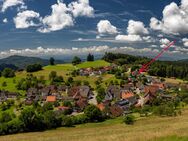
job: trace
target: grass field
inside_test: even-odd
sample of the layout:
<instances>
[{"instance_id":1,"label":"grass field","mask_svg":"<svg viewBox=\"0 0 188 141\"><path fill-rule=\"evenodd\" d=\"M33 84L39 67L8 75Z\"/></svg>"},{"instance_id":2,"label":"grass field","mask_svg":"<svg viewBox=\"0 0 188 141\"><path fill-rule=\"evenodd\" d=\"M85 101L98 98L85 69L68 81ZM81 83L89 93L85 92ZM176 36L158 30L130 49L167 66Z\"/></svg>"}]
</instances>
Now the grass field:
<instances>
[{"instance_id":1,"label":"grass field","mask_svg":"<svg viewBox=\"0 0 188 141\"><path fill-rule=\"evenodd\" d=\"M76 66L79 68L84 68L95 67L93 68L98 67L108 66L111 65L107 62L103 60L96 60L98 61L89 62L85 62Z\"/></svg>"},{"instance_id":2,"label":"grass field","mask_svg":"<svg viewBox=\"0 0 188 141\"><path fill-rule=\"evenodd\" d=\"M73 64L59 64L52 66L47 66L43 67L43 70L36 72L32 73L33 75L38 77L43 76L44 76L45 79L48 80L49 75L51 71L56 71L58 75L59 75L63 76L65 80L70 76L68 74L74 70L79 68L98 67L105 66L109 66L110 64L102 60L96 60L98 61L90 62L85 62L78 65L76 66L71 65ZM13 92L17 91L15 86L16 84L17 83L13 83L13 79L15 79L15 81L19 81L21 78L25 78L28 73L25 71L21 71L23 72L17 72L15 78L6 78L0 77L0 89L8 90ZM84 80L89 81L91 86L93 87L95 86L95 82L98 78L96 76L88 77L84 77L78 76L73 79L78 80ZM108 82L111 80L113 80L116 78L112 75L106 74L107 75L103 75L104 84L106 82ZM2 87L2 83L5 82L7 83L7 85L6 87ZM19 92L23 93L22 91Z\"/></svg>"},{"instance_id":3,"label":"grass field","mask_svg":"<svg viewBox=\"0 0 188 141\"><path fill-rule=\"evenodd\" d=\"M173 117L152 117L142 118L136 121L135 125L126 125L122 123L122 118L115 119L106 121L102 123L95 123L85 124L70 128L61 128L54 130L42 132L28 133L19 134L6 136L1 136L0 141L188 141L188 109L183 112L181 116Z\"/></svg>"}]
</instances>

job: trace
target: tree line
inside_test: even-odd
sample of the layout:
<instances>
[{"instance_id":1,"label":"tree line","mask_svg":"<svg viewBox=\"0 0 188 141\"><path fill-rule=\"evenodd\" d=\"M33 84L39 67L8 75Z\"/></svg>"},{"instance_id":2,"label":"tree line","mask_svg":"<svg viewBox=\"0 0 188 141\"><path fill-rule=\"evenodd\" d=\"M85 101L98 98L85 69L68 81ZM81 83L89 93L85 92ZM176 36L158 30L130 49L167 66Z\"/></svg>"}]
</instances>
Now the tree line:
<instances>
[{"instance_id":1,"label":"tree line","mask_svg":"<svg viewBox=\"0 0 188 141\"><path fill-rule=\"evenodd\" d=\"M188 80L188 62L174 61L160 61L158 60L149 66L148 71L149 75L157 76L162 77L174 77L186 80ZM146 57L134 56L125 54L117 53L106 53L103 57L104 60L108 62L113 63L120 65L128 65L132 67L133 65L134 67L137 65L136 69L138 69L144 64L150 61L151 59Z\"/></svg>"}]
</instances>

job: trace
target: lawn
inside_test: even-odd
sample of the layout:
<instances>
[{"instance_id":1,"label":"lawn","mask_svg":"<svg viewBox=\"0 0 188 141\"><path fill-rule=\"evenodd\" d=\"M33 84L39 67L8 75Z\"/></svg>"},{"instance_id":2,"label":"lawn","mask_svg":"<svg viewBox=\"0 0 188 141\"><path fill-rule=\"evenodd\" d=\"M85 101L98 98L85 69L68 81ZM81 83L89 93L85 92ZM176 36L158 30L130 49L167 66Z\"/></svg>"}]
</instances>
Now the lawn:
<instances>
[{"instance_id":1,"label":"lawn","mask_svg":"<svg viewBox=\"0 0 188 141\"><path fill-rule=\"evenodd\" d=\"M87 68L92 67L96 68L99 67L108 66L111 64L103 60L96 60L98 61L89 62L85 62L78 65L76 66L79 68Z\"/></svg>"},{"instance_id":2,"label":"lawn","mask_svg":"<svg viewBox=\"0 0 188 141\"><path fill-rule=\"evenodd\" d=\"M119 141L188 141L188 120L187 122L188 116L188 109L182 112L184 113L180 116L174 117L157 117L151 116L153 117L142 118L136 121L135 125L126 125L122 123L122 118L118 118L110 120L100 123L95 123L83 124L75 127L69 128L61 128L54 130L42 132L28 133L19 134L6 136L1 136L0 139L2 141L114 141L112 140Z\"/></svg>"}]
</instances>

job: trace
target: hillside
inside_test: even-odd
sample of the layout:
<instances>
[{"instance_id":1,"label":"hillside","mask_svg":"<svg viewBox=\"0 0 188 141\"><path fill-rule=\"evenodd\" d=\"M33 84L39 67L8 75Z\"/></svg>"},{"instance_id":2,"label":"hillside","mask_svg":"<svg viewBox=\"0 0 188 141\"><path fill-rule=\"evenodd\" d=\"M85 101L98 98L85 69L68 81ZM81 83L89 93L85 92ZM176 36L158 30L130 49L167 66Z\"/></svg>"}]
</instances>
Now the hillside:
<instances>
[{"instance_id":1,"label":"hillside","mask_svg":"<svg viewBox=\"0 0 188 141\"><path fill-rule=\"evenodd\" d=\"M126 125L122 123L122 118L118 118L110 120L100 123L93 123L85 124L70 128L61 128L54 130L42 132L28 133L20 134L5 136L1 136L0 139L2 141L58 141L110 141L114 140L119 141L171 141L187 141L188 139L187 132L188 134L188 126L187 122L188 114L188 110L185 110L181 116L173 117L154 117L142 118L138 120L134 125Z\"/></svg>"},{"instance_id":2,"label":"hillside","mask_svg":"<svg viewBox=\"0 0 188 141\"><path fill-rule=\"evenodd\" d=\"M59 75L63 76L65 80L69 77L66 75L70 73L77 68L81 68L94 67L108 66L110 64L105 61L101 60L96 60L98 61L90 62L84 62L76 66L74 66L71 64L59 64L52 66L48 65L43 67L43 70L36 72L32 73L33 75L38 77L43 76L47 81L49 77L49 73L52 71L56 71L58 75ZM13 92L17 90L15 86L17 84L13 83L13 79L17 81L18 81L22 78L24 78L26 77L28 73L25 71L19 71L21 72L16 72L16 77L14 78L8 78L0 77L0 85L0 89L3 89L8 90ZM98 78L94 76L89 77L83 76L78 76L74 78L76 79L74 80L85 80L90 82L91 86L94 86L95 84L95 82ZM115 79L116 78L112 75L110 74L106 74L102 76L105 84L105 82L110 82L110 81ZM2 85L1 84L4 82L8 83L6 87L2 87Z\"/></svg>"},{"instance_id":3,"label":"hillside","mask_svg":"<svg viewBox=\"0 0 188 141\"><path fill-rule=\"evenodd\" d=\"M5 64L9 64L14 65L14 66L19 68L22 69L20 68L25 68L28 64L32 64L39 63L44 66L49 64L49 60L45 59L43 59L36 57L31 57L21 56L13 55L15 56L11 56L3 59L0 59L0 65ZM56 63L62 63L64 62L60 60L56 60Z\"/></svg>"}]
</instances>

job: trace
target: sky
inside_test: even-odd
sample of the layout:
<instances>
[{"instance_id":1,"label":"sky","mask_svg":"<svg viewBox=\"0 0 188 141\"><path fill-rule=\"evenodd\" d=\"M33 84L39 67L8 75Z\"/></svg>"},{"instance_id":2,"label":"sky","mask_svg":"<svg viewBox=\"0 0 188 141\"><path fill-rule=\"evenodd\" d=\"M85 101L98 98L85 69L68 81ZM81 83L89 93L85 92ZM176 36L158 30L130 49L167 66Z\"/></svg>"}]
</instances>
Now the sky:
<instances>
[{"instance_id":1,"label":"sky","mask_svg":"<svg viewBox=\"0 0 188 141\"><path fill-rule=\"evenodd\" d=\"M67 56L80 55L85 55L89 53L98 54L103 54L106 52L118 52L132 54L136 55L153 56L157 55L162 49L172 41L176 39L176 44L166 51L163 57L170 60L183 59L188 58L188 0L0 0L0 58L2 58L13 55L37 56L42 57L54 56L62 59Z\"/></svg>"}]
</instances>

